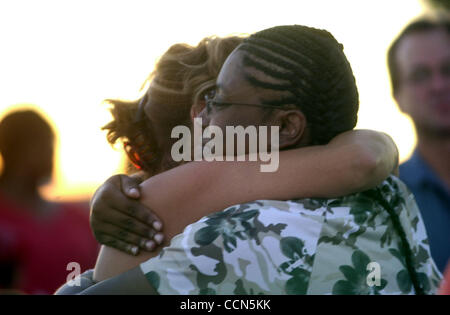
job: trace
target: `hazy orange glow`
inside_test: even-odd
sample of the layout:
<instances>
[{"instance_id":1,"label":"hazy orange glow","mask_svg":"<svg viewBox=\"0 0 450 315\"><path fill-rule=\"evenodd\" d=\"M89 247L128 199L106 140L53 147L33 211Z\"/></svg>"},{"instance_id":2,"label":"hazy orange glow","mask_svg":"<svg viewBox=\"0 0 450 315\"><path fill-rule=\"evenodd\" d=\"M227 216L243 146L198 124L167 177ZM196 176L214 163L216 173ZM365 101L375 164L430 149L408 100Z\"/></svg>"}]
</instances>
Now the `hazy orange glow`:
<instances>
[{"instance_id":1,"label":"hazy orange glow","mask_svg":"<svg viewBox=\"0 0 450 315\"><path fill-rule=\"evenodd\" d=\"M354 71L359 88L361 102L358 127L380 130L390 134L398 144L402 161L409 156L415 143L414 132L410 121L398 111L391 97L386 65L386 50L391 41L407 22L423 12L419 0L373 1L346 0L300 1L159 1L42 1L1 1L0 6L0 40L2 47L0 54L0 118L9 110L23 106L36 108L50 119L58 133L58 150L54 182L45 192L50 199L73 199L88 198L95 188L111 175L120 172L123 158L120 150L114 150L107 144L104 133L100 129L110 118L107 108L101 101L106 98L120 98L131 99L139 96L139 88L152 69L155 61L171 44L178 42L196 43L204 37L215 34L221 36L240 33L249 33L275 25L288 24L301 24L328 29L343 44Z\"/></svg>"}]
</instances>

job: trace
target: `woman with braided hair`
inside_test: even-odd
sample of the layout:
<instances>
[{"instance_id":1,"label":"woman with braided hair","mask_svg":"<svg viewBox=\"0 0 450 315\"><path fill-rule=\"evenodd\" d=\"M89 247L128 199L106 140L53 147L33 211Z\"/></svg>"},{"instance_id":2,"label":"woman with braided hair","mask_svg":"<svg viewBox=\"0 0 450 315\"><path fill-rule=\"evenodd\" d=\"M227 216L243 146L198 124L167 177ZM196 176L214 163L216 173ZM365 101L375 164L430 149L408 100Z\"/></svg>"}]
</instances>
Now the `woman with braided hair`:
<instances>
[{"instance_id":1,"label":"woman with braided hair","mask_svg":"<svg viewBox=\"0 0 450 315\"><path fill-rule=\"evenodd\" d=\"M170 239L177 221L185 221L185 217L202 217L185 228L183 233L172 238L171 245L161 250L160 255L142 262L142 257L136 256L139 266L115 277L100 282L82 292L85 294L112 293L209 294L356 294L434 293L439 282L439 275L430 256L424 228L413 199L399 180L392 176L374 188L332 199L316 198L294 199L290 187L298 187L299 178L292 178L297 165L281 161L277 175L254 171L260 163L193 162L151 177L141 185L143 203L155 211L168 225L164 232ZM336 147L356 124L358 97L354 76L340 44L326 31L296 25L275 27L253 34L234 50L224 64L217 79L215 95L206 98L206 108L199 114L205 124L223 128L234 125L247 126L279 126L279 148L285 156L314 156L314 150L323 146ZM350 175L347 168L339 176L325 178L305 177L299 181L315 186L319 182L328 187L330 180L336 183ZM319 177L327 166L319 159L305 160L298 162L317 171L302 173ZM96 266L100 269L117 262L111 257ZM315 196L323 194L322 190L309 194ZM334 189L327 197L336 197ZM240 189L229 187L232 182ZM297 198L306 192L297 192Z\"/></svg>"}]
</instances>

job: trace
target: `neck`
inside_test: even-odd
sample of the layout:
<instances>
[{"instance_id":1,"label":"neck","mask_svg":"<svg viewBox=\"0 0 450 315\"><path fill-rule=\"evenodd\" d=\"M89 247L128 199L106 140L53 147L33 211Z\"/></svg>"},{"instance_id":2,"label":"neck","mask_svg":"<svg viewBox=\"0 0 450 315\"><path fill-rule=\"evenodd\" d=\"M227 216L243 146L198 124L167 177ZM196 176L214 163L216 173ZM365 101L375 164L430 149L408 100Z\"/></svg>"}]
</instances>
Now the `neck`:
<instances>
[{"instance_id":1,"label":"neck","mask_svg":"<svg viewBox=\"0 0 450 315\"><path fill-rule=\"evenodd\" d=\"M183 163L177 162L175 162L170 154L164 156L163 157L160 162L160 165L155 169L155 173L151 175L156 175L163 172L167 171L182 164Z\"/></svg>"},{"instance_id":2,"label":"neck","mask_svg":"<svg viewBox=\"0 0 450 315\"><path fill-rule=\"evenodd\" d=\"M13 175L6 172L0 177L0 190L8 197L14 200L23 205L33 206L41 204L43 201L39 193L37 184L29 180L29 177L23 176L16 174Z\"/></svg>"},{"instance_id":3,"label":"neck","mask_svg":"<svg viewBox=\"0 0 450 315\"><path fill-rule=\"evenodd\" d=\"M443 137L439 138L435 137L431 137L424 134L418 134L418 143L417 147L419 152L423 158L427 163L437 174L441 180L445 183L448 188L450 188L450 137Z\"/></svg>"}]
</instances>

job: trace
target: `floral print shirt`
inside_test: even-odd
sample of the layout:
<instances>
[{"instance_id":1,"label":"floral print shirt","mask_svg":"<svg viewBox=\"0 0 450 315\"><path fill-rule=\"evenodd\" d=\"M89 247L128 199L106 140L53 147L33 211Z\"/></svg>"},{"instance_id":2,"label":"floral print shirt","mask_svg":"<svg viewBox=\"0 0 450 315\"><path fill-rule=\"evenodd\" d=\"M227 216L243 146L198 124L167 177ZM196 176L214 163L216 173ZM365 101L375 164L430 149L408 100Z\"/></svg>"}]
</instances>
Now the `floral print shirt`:
<instances>
[{"instance_id":1,"label":"floral print shirt","mask_svg":"<svg viewBox=\"0 0 450 315\"><path fill-rule=\"evenodd\" d=\"M161 294L414 294L418 293L435 294L442 277L431 258L426 232L413 196L398 178L391 176L375 189L334 199L323 199L313 198L284 201L262 200L236 205L203 218L185 228L184 232L173 238L169 247L164 248L158 256L140 264L141 269L152 286Z\"/></svg>"}]
</instances>

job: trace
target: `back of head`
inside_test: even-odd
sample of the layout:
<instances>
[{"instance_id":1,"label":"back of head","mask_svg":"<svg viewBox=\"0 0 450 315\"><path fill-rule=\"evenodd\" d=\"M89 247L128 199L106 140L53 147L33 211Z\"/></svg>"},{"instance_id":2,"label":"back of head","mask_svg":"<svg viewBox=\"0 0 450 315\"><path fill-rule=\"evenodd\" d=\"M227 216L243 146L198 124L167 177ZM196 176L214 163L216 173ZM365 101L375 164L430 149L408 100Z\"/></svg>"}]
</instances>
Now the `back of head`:
<instances>
[{"instance_id":1,"label":"back of head","mask_svg":"<svg viewBox=\"0 0 450 315\"><path fill-rule=\"evenodd\" d=\"M24 159L33 159L37 161L41 161L43 165L52 162L53 146L54 134L51 127L48 122L37 113L31 110L20 110L8 114L0 123L0 149L4 162L5 167L27 167L24 163ZM29 156L31 147L36 147L34 156ZM17 165L21 163L23 165Z\"/></svg>"},{"instance_id":2,"label":"back of head","mask_svg":"<svg viewBox=\"0 0 450 315\"><path fill-rule=\"evenodd\" d=\"M217 77L224 62L230 53L242 42L242 38L238 37L228 37L224 38L214 37L208 37L201 40L197 46L192 46L185 44L176 44L170 47L166 53L162 56L156 65L155 69L147 80L151 83L148 91L147 91L150 101L159 105L156 119L164 123L169 134L173 128L178 125L190 125L190 111L192 106L202 106L198 103L203 100L204 93L209 90L214 88Z\"/></svg>"},{"instance_id":3,"label":"back of head","mask_svg":"<svg viewBox=\"0 0 450 315\"><path fill-rule=\"evenodd\" d=\"M256 33L247 38L239 48L245 51L244 66L255 69L265 74L265 79L258 79L250 74L246 79L255 86L279 92L279 98L266 101L266 103L279 106L293 104L301 110L306 117L311 136L310 144L325 144L339 133L353 129L356 124L359 104L357 88L351 67L343 51L343 46L327 31L299 25L289 25L270 28Z\"/></svg>"},{"instance_id":4,"label":"back of head","mask_svg":"<svg viewBox=\"0 0 450 315\"><path fill-rule=\"evenodd\" d=\"M445 31L450 36L450 19L444 16L440 16L430 17L432 16L418 19L407 25L395 39L391 44L388 50L387 57L388 68L389 70L392 93L394 96L400 85L400 80L399 69L396 58L397 51L400 44L404 38L412 34L441 30Z\"/></svg>"},{"instance_id":5,"label":"back of head","mask_svg":"<svg viewBox=\"0 0 450 315\"><path fill-rule=\"evenodd\" d=\"M170 148L173 141L171 134L173 127L180 125L191 126L190 111L192 106L201 106L200 102L206 92L214 87L219 70L228 56L242 41L242 37L228 37L224 38L214 37L206 37L196 47L185 44L176 44L170 47L160 58L154 70L147 80L151 84L146 92L149 102L152 102L152 121L159 125L143 135L140 126L134 123L138 108L138 104L142 99L132 102L128 102L116 100L107 100L113 105L112 112L114 120L103 128L108 130L108 141L113 144L119 139L125 139L131 142L142 134L145 143L149 146L148 150L153 157L151 163L158 167L164 155L170 154Z\"/></svg>"}]
</instances>

